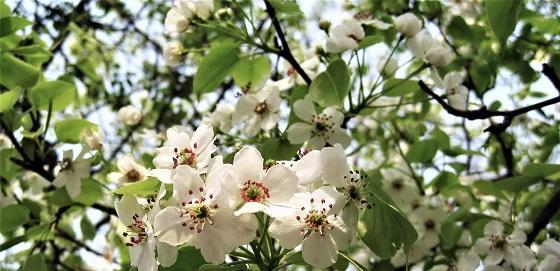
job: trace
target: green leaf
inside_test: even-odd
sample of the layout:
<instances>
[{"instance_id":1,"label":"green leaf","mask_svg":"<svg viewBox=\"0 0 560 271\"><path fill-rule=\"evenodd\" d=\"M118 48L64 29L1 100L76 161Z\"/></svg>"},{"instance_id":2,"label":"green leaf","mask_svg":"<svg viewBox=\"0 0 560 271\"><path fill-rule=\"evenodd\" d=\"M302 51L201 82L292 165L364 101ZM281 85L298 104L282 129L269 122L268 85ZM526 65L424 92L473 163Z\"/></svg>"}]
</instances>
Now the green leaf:
<instances>
[{"instance_id":1,"label":"green leaf","mask_svg":"<svg viewBox=\"0 0 560 271\"><path fill-rule=\"evenodd\" d=\"M46 265L44 255L40 254L35 254L28 257L27 258L23 267L23 271L45 271L49 270Z\"/></svg>"},{"instance_id":2,"label":"green leaf","mask_svg":"<svg viewBox=\"0 0 560 271\"><path fill-rule=\"evenodd\" d=\"M560 173L560 165L558 164L533 163L535 164L530 164L525 167L523 171L525 175L527 175L541 177L558 176L556 175Z\"/></svg>"},{"instance_id":3,"label":"green leaf","mask_svg":"<svg viewBox=\"0 0 560 271\"><path fill-rule=\"evenodd\" d=\"M22 169L12 161L11 162L10 158L19 158L19 155L15 148L2 148L4 149L0 149L0 176L5 178L9 180L15 177L15 175Z\"/></svg>"},{"instance_id":4,"label":"green leaf","mask_svg":"<svg viewBox=\"0 0 560 271\"><path fill-rule=\"evenodd\" d=\"M118 194L128 194L133 195L144 196L156 194L159 190L160 186L160 181L155 178L148 177L150 178L137 182L130 184L125 185L112 192Z\"/></svg>"},{"instance_id":5,"label":"green leaf","mask_svg":"<svg viewBox=\"0 0 560 271\"><path fill-rule=\"evenodd\" d=\"M378 43L384 41L384 37L380 35L369 35L365 37L358 43L358 49L363 49Z\"/></svg>"},{"instance_id":6,"label":"green leaf","mask_svg":"<svg viewBox=\"0 0 560 271\"><path fill-rule=\"evenodd\" d=\"M488 22L491 29L494 34L500 43L502 49L504 48L508 37L512 34L515 29L520 11L522 6L523 2L522 0L514 0L502 1L494 0L492 1L486 1L486 13L488 18Z\"/></svg>"},{"instance_id":7,"label":"green leaf","mask_svg":"<svg viewBox=\"0 0 560 271\"><path fill-rule=\"evenodd\" d=\"M44 81L39 83L34 87L30 90L29 95L30 100L32 104L42 110L49 110L49 104L52 99L52 111L61 111L73 102L76 96L76 89L75 85L67 82L59 80L53 81Z\"/></svg>"},{"instance_id":8,"label":"green leaf","mask_svg":"<svg viewBox=\"0 0 560 271\"><path fill-rule=\"evenodd\" d=\"M93 129L97 129L97 125L86 120L82 119L66 119L56 123L54 126L54 130L58 140L62 142L71 143L79 143L81 134L84 130L89 128Z\"/></svg>"},{"instance_id":9,"label":"green leaf","mask_svg":"<svg viewBox=\"0 0 560 271\"><path fill-rule=\"evenodd\" d=\"M298 4L294 1L286 0L269 0L269 2L274 8L276 12L279 17L284 17L291 20L298 20L303 18L304 17L303 13L300 9Z\"/></svg>"},{"instance_id":10,"label":"green leaf","mask_svg":"<svg viewBox=\"0 0 560 271\"><path fill-rule=\"evenodd\" d=\"M493 184L495 188L516 193L537 182L541 179L540 178L535 176L516 176L514 177L510 177L501 179L493 183Z\"/></svg>"},{"instance_id":11,"label":"green leaf","mask_svg":"<svg viewBox=\"0 0 560 271\"><path fill-rule=\"evenodd\" d=\"M424 140L416 142L411 146L406 155L406 159L410 162L425 163L430 162L436 154L438 147L438 142L433 139L427 139L429 140Z\"/></svg>"},{"instance_id":12,"label":"green leaf","mask_svg":"<svg viewBox=\"0 0 560 271\"><path fill-rule=\"evenodd\" d=\"M200 267L206 263L204 259L199 250L195 248L190 246L186 246L179 249L178 253L177 260L173 266L169 267L160 267L159 270L162 271L196 271Z\"/></svg>"},{"instance_id":13,"label":"green leaf","mask_svg":"<svg viewBox=\"0 0 560 271\"><path fill-rule=\"evenodd\" d=\"M406 252L416 240L418 236L413 226L403 213L399 210L389 196L378 187L370 188L369 204L374 204L371 209L366 209L361 218L365 226L365 232L360 232L362 240L375 254L382 258L391 258L402 245Z\"/></svg>"},{"instance_id":14,"label":"green leaf","mask_svg":"<svg viewBox=\"0 0 560 271\"><path fill-rule=\"evenodd\" d=\"M254 58L250 57L244 57L240 59L234 66L231 74L236 83L240 88L249 90L259 86L263 83L269 78L271 71L271 64L269 59L265 56L259 56Z\"/></svg>"},{"instance_id":15,"label":"green leaf","mask_svg":"<svg viewBox=\"0 0 560 271\"><path fill-rule=\"evenodd\" d=\"M2 208L0 208L0 232L4 233L7 232L12 231L16 229L20 226L28 222L29 221L30 213L29 209L23 205L13 204Z\"/></svg>"},{"instance_id":16,"label":"green leaf","mask_svg":"<svg viewBox=\"0 0 560 271\"><path fill-rule=\"evenodd\" d=\"M456 245L464 230L454 222L450 222L444 221L441 226L441 235L440 235L443 248L446 250L448 250L452 248Z\"/></svg>"},{"instance_id":17,"label":"green leaf","mask_svg":"<svg viewBox=\"0 0 560 271\"><path fill-rule=\"evenodd\" d=\"M472 41L473 37L472 31L471 30L462 17L458 16L454 16L451 20L448 26L448 32L450 36L457 40L460 40L468 42L468 41Z\"/></svg>"},{"instance_id":18,"label":"green leaf","mask_svg":"<svg viewBox=\"0 0 560 271\"><path fill-rule=\"evenodd\" d=\"M29 25L31 25L31 22L22 17L3 17L5 18L0 18L0 37L3 37L11 34Z\"/></svg>"},{"instance_id":19,"label":"green leaf","mask_svg":"<svg viewBox=\"0 0 560 271\"><path fill-rule=\"evenodd\" d=\"M262 143L258 144L258 148L263 156L265 160L271 159L276 160L288 160L292 158L297 154L297 150L299 149L300 145L293 145L288 141L284 139L278 138L271 138Z\"/></svg>"},{"instance_id":20,"label":"green leaf","mask_svg":"<svg viewBox=\"0 0 560 271\"><path fill-rule=\"evenodd\" d=\"M317 103L323 107L334 106L342 106L344 100L349 91L350 85L350 77L348 69L345 62L341 59L337 59L329 64L326 71L319 74L312 82L309 90L310 94Z\"/></svg>"},{"instance_id":21,"label":"green leaf","mask_svg":"<svg viewBox=\"0 0 560 271\"><path fill-rule=\"evenodd\" d=\"M81 220L80 223L80 227L84 238L88 240L92 240L95 236L96 235L96 231L95 227L86 215L84 215Z\"/></svg>"},{"instance_id":22,"label":"green leaf","mask_svg":"<svg viewBox=\"0 0 560 271\"><path fill-rule=\"evenodd\" d=\"M4 86L9 89L14 89L19 86L23 88L27 88L35 85L39 77L39 71L33 66L27 63L26 63L10 54L5 53L0 56L0 84Z\"/></svg>"},{"instance_id":23,"label":"green leaf","mask_svg":"<svg viewBox=\"0 0 560 271\"><path fill-rule=\"evenodd\" d=\"M420 90L418 83L418 81L393 78L386 80L383 86L382 93L385 96L394 97L398 97L405 96L412 93L416 92Z\"/></svg>"},{"instance_id":24,"label":"green leaf","mask_svg":"<svg viewBox=\"0 0 560 271\"><path fill-rule=\"evenodd\" d=\"M103 192L102 187L99 183L90 178L87 179L81 179L81 191L79 196L74 200L84 205L89 206L95 203L100 200L104 196Z\"/></svg>"},{"instance_id":25,"label":"green leaf","mask_svg":"<svg viewBox=\"0 0 560 271\"><path fill-rule=\"evenodd\" d=\"M495 187L492 182L483 180L478 180L473 183L474 188L475 188L480 192L487 195L492 195L498 198L503 199L507 199L506 195L504 194L502 190Z\"/></svg>"},{"instance_id":26,"label":"green leaf","mask_svg":"<svg viewBox=\"0 0 560 271\"><path fill-rule=\"evenodd\" d=\"M203 59L199 66L194 78L193 88L195 93L200 94L210 92L216 89L221 83L230 73L234 65L239 60L239 49L237 44L231 43L223 43L215 46L209 52Z\"/></svg>"}]
</instances>

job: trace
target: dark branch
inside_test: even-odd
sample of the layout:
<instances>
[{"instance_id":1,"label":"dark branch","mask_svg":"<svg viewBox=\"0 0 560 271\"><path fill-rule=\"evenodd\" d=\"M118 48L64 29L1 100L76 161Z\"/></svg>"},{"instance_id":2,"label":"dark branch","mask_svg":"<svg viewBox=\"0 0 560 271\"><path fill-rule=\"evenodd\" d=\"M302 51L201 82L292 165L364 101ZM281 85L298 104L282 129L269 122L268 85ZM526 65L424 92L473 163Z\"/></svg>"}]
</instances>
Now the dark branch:
<instances>
[{"instance_id":1,"label":"dark branch","mask_svg":"<svg viewBox=\"0 0 560 271\"><path fill-rule=\"evenodd\" d=\"M486 119L499 116L504 117L503 123L494 124L486 129L485 131L490 132L495 134L503 132L506 128L510 126L512 121L516 116L527 113L534 110L537 110L549 105L555 104L560 102L560 95L556 97L528 106L513 110L507 111L500 111L490 110L485 107L475 110L466 111L455 109L450 105L441 97L435 93L420 79L419 84L420 88L439 103L449 114L471 120L482 119ZM560 80L552 67L544 63L542 73L549 78L549 79L560 92Z\"/></svg>"},{"instance_id":2,"label":"dark branch","mask_svg":"<svg viewBox=\"0 0 560 271\"><path fill-rule=\"evenodd\" d=\"M281 50L278 54L287 60L303 79L307 85L310 85L312 81L299 64L292 54L288 44L286 38L276 14L274 7L268 2L270 1L265 0L266 10L267 13L271 19L274 27L280 40L281 44Z\"/></svg>"},{"instance_id":3,"label":"dark branch","mask_svg":"<svg viewBox=\"0 0 560 271\"><path fill-rule=\"evenodd\" d=\"M549 222L552 217L557 213L560 208L560 190L558 190L552 197L549 201L541 210L541 211L533 221L533 228L531 232L527 236L526 245L530 245L535 239L541 230L544 229Z\"/></svg>"}]
</instances>

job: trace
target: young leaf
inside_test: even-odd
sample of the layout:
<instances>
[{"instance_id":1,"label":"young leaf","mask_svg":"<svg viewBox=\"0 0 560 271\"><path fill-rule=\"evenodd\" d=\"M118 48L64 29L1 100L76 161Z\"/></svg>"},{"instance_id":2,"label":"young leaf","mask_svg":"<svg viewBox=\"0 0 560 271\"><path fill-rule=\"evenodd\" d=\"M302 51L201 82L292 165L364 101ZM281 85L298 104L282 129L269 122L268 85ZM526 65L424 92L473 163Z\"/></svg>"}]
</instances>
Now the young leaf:
<instances>
[{"instance_id":1,"label":"young leaf","mask_svg":"<svg viewBox=\"0 0 560 271\"><path fill-rule=\"evenodd\" d=\"M11 90L0 94L0 113L1 113L10 109L13 107L19 97L21 91L20 87L15 89Z\"/></svg>"},{"instance_id":2,"label":"young leaf","mask_svg":"<svg viewBox=\"0 0 560 271\"><path fill-rule=\"evenodd\" d=\"M408 151L406 155L406 158L409 162L426 163L432 160L436 153L438 148L438 141L432 139L425 140L419 141L413 144Z\"/></svg>"},{"instance_id":3,"label":"young leaf","mask_svg":"<svg viewBox=\"0 0 560 271\"><path fill-rule=\"evenodd\" d=\"M417 81L392 78L393 79L389 79L384 83L382 92L384 96L395 97L399 97L407 95L415 92L420 91L420 89Z\"/></svg>"},{"instance_id":4,"label":"young leaf","mask_svg":"<svg viewBox=\"0 0 560 271\"><path fill-rule=\"evenodd\" d=\"M65 81L59 80L53 81L44 81L39 83L34 87L30 90L29 95L30 100L32 104L42 110L49 110L49 104L52 100L52 111L59 111L64 109L74 101L76 94L76 88L74 84Z\"/></svg>"},{"instance_id":5,"label":"young leaf","mask_svg":"<svg viewBox=\"0 0 560 271\"><path fill-rule=\"evenodd\" d=\"M348 69L345 62L339 59L332 62L328 65L327 70L319 74L313 81L310 87L310 94L316 102L323 107L334 106L342 106L344 100L349 91L350 83L350 77Z\"/></svg>"},{"instance_id":6,"label":"young leaf","mask_svg":"<svg viewBox=\"0 0 560 271\"><path fill-rule=\"evenodd\" d=\"M147 178L147 179L137 182L131 184L125 185L112 192L118 194L126 194L142 196L152 195L157 193L160 187L160 181L154 178Z\"/></svg>"},{"instance_id":7,"label":"young leaf","mask_svg":"<svg viewBox=\"0 0 560 271\"><path fill-rule=\"evenodd\" d=\"M223 43L215 46L209 52L203 59L194 77L193 89L195 93L200 94L210 92L217 88L220 84L230 73L234 65L239 59L238 55L239 51L238 45L233 43Z\"/></svg>"},{"instance_id":8,"label":"young leaf","mask_svg":"<svg viewBox=\"0 0 560 271\"><path fill-rule=\"evenodd\" d=\"M89 128L93 129L97 129L97 125L86 120L82 119L66 119L56 123L54 126L55 134L58 140L62 142L71 143L80 143L80 136L83 130Z\"/></svg>"},{"instance_id":9,"label":"young leaf","mask_svg":"<svg viewBox=\"0 0 560 271\"><path fill-rule=\"evenodd\" d=\"M0 85L2 85L9 89L13 89L19 86L23 88L27 88L35 85L39 77L39 73L38 69L31 65L19 59L8 53L5 53L0 56Z\"/></svg>"},{"instance_id":10,"label":"young leaf","mask_svg":"<svg viewBox=\"0 0 560 271\"><path fill-rule=\"evenodd\" d=\"M522 0L510 0L506 1L485 1L486 9L486 13L488 18L488 22L491 29L494 34L500 43L502 49L504 48L508 37L512 34L515 29L520 11L522 6L523 2Z\"/></svg>"},{"instance_id":11,"label":"young leaf","mask_svg":"<svg viewBox=\"0 0 560 271\"><path fill-rule=\"evenodd\" d=\"M253 58L249 57L244 57L240 59L234 66L231 74L237 85L242 88L253 89L257 87L266 81L270 75L271 71L271 64L269 59L265 56L261 56Z\"/></svg>"},{"instance_id":12,"label":"young leaf","mask_svg":"<svg viewBox=\"0 0 560 271\"><path fill-rule=\"evenodd\" d=\"M402 245L406 252L418 237L417 233L413 226L403 213L399 210L389 196L378 187L370 188L369 204L373 204L372 208L365 211L361 219L365 226L365 232L360 233L363 242L377 255L382 258L391 258Z\"/></svg>"},{"instance_id":13,"label":"young leaf","mask_svg":"<svg viewBox=\"0 0 560 271\"><path fill-rule=\"evenodd\" d=\"M14 205L9 205L0 209L0 232L4 233L5 232L12 231L16 229L20 226L28 222L29 220L30 212L28 208L23 205L12 204Z\"/></svg>"}]
</instances>

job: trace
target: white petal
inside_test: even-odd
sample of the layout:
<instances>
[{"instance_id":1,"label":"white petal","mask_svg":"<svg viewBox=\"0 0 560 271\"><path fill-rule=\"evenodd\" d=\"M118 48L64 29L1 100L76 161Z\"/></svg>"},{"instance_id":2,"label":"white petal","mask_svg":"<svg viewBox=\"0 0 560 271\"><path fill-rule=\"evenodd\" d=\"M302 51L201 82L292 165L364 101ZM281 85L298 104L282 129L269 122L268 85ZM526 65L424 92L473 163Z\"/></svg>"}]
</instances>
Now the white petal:
<instances>
[{"instance_id":1,"label":"white petal","mask_svg":"<svg viewBox=\"0 0 560 271\"><path fill-rule=\"evenodd\" d=\"M524 244L525 240L526 240L526 236L525 232L521 229L516 227L510 236L508 236L508 244L512 246L520 245Z\"/></svg>"},{"instance_id":2,"label":"white petal","mask_svg":"<svg viewBox=\"0 0 560 271\"><path fill-rule=\"evenodd\" d=\"M282 165L275 165L267 170L266 174L262 180L262 184L269 189L270 198L269 199L271 203L278 203L288 201L292 197L295 192L298 192L298 178L291 170L286 167Z\"/></svg>"},{"instance_id":3,"label":"white petal","mask_svg":"<svg viewBox=\"0 0 560 271\"><path fill-rule=\"evenodd\" d=\"M149 171L147 175L150 176L151 176L156 178L163 183L169 184L173 183L172 178L173 171L174 170L161 168L162 169L153 169Z\"/></svg>"},{"instance_id":4,"label":"white petal","mask_svg":"<svg viewBox=\"0 0 560 271\"><path fill-rule=\"evenodd\" d=\"M204 183L200 176L194 169L189 166L185 165L181 165L176 168L176 172L173 178L173 197L179 202L183 201L188 197L197 197L201 192L198 190L202 187L205 187ZM193 192L192 196L189 195L189 191Z\"/></svg>"},{"instance_id":5,"label":"white petal","mask_svg":"<svg viewBox=\"0 0 560 271\"><path fill-rule=\"evenodd\" d=\"M539 246L538 253L541 256L549 255L553 255L560 259L560 242L553 239L547 239Z\"/></svg>"},{"instance_id":6,"label":"white petal","mask_svg":"<svg viewBox=\"0 0 560 271\"><path fill-rule=\"evenodd\" d=\"M292 124L286 131L288 139L292 144L300 144L306 141L310 138L312 129L311 125L302 122L299 122Z\"/></svg>"},{"instance_id":7,"label":"white petal","mask_svg":"<svg viewBox=\"0 0 560 271\"><path fill-rule=\"evenodd\" d=\"M315 181L319 180L321 175L323 174L323 166L321 152L316 150L310 152L305 155L299 160L293 164L292 170L294 170L299 179L299 183L302 185L306 185L310 184Z\"/></svg>"},{"instance_id":8,"label":"white petal","mask_svg":"<svg viewBox=\"0 0 560 271\"><path fill-rule=\"evenodd\" d=\"M181 149L190 148L190 136L184 131L178 127L172 127L167 130L167 139L166 146L168 147Z\"/></svg>"},{"instance_id":9,"label":"white petal","mask_svg":"<svg viewBox=\"0 0 560 271\"><path fill-rule=\"evenodd\" d=\"M169 245L169 244L162 242L157 242L158 262L164 267L168 267L173 265L176 261L178 253L178 251L177 247Z\"/></svg>"},{"instance_id":10,"label":"white petal","mask_svg":"<svg viewBox=\"0 0 560 271\"><path fill-rule=\"evenodd\" d=\"M248 202L244 204L243 205L243 206L234 212L234 215L239 216L239 215L248 214L257 213L266 209L266 206L260 203L256 202Z\"/></svg>"},{"instance_id":11,"label":"white petal","mask_svg":"<svg viewBox=\"0 0 560 271\"><path fill-rule=\"evenodd\" d=\"M298 100L295 102L293 108L294 112L298 118L302 120L307 122L311 122L312 118L316 113L315 112L314 107L311 96L307 95L304 99Z\"/></svg>"},{"instance_id":12,"label":"white petal","mask_svg":"<svg viewBox=\"0 0 560 271\"><path fill-rule=\"evenodd\" d=\"M484 259L484 263L487 265L494 265L499 263L503 260L504 256L504 252L502 250L498 249L493 249L492 251L491 249Z\"/></svg>"},{"instance_id":13,"label":"white petal","mask_svg":"<svg viewBox=\"0 0 560 271\"><path fill-rule=\"evenodd\" d=\"M324 114L331 117L331 121L335 127L341 127L339 126L343 123L344 117L344 116L339 110L334 107L328 107L323 110L322 114Z\"/></svg>"},{"instance_id":14,"label":"white petal","mask_svg":"<svg viewBox=\"0 0 560 271\"><path fill-rule=\"evenodd\" d=\"M333 239L328 235L321 236L321 234L313 233L303 241L302 254L304 261L309 264L317 268L323 269L335 263L338 257L338 253L336 245Z\"/></svg>"},{"instance_id":15,"label":"white petal","mask_svg":"<svg viewBox=\"0 0 560 271\"><path fill-rule=\"evenodd\" d=\"M503 231L503 225L499 222L494 220L489 222L485 225L484 232L484 233L486 236L495 235L502 235Z\"/></svg>"},{"instance_id":16,"label":"white petal","mask_svg":"<svg viewBox=\"0 0 560 271\"><path fill-rule=\"evenodd\" d=\"M314 150L318 150L324 147L326 143L326 142L323 137L313 136L308 141L306 148L309 149Z\"/></svg>"},{"instance_id":17,"label":"white petal","mask_svg":"<svg viewBox=\"0 0 560 271\"><path fill-rule=\"evenodd\" d=\"M321 154L324 171L323 178L325 183L339 187L345 186L345 181L344 176L348 174L350 170L345 153L340 144L336 144L335 147L327 147L321 150Z\"/></svg>"},{"instance_id":18,"label":"white petal","mask_svg":"<svg viewBox=\"0 0 560 271\"><path fill-rule=\"evenodd\" d=\"M298 245L302 242L303 238L301 231L304 227L304 224L300 223L296 218L295 215L288 216L277 218L272 222L269 228L269 233L271 237L275 238L279 242L281 246L288 249L292 249Z\"/></svg>"},{"instance_id":19,"label":"white petal","mask_svg":"<svg viewBox=\"0 0 560 271\"><path fill-rule=\"evenodd\" d=\"M139 217L143 217L145 213L142 207L138 202L134 196L128 195L124 195L120 200L115 202L115 209L118 215L120 220L127 226L133 223L133 217L136 213Z\"/></svg>"},{"instance_id":20,"label":"white petal","mask_svg":"<svg viewBox=\"0 0 560 271\"><path fill-rule=\"evenodd\" d=\"M339 128L334 128L333 134L328 138L327 142L332 145L339 144L343 146L341 147L347 148L350 144L352 139L351 138L348 134L345 129Z\"/></svg>"},{"instance_id":21,"label":"white petal","mask_svg":"<svg viewBox=\"0 0 560 271\"><path fill-rule=\"evenodd\" d=\"M193 236L193 232L181 224L187 222L186 218L181 217L182 211L175 207L171 206L165 208L156 216L154 226L154 230L155 234L160 241L167 243L174 246L182 245L191 240Z\"/></svg>"},{"instance_id":22,"label":"white petal","mask_svg":"<svg viewBox=\"0 0 560 271\"><path fill-rule=\"evenodd\" d=\"M74 199L80 195L81 191L81 183L82 183L81 179L77 178L74 178L67 181L65 187L69 195L72 199Z\"/></svg>"},{"instance_id":23,"label":"white petal","mask_svg":"<svg viewBox=\"0 0 560 271\"><path fill-rule=\"evenodd\" d=\"M261 176L263 173L263 166L264 160L261 155L259 151L255 148L250 146L244 146L240 151L235 154L233 164L234 174L236 175L238 182L244 183L245 181L252 180L260 180Z\"/></svg>"}]
</instances>

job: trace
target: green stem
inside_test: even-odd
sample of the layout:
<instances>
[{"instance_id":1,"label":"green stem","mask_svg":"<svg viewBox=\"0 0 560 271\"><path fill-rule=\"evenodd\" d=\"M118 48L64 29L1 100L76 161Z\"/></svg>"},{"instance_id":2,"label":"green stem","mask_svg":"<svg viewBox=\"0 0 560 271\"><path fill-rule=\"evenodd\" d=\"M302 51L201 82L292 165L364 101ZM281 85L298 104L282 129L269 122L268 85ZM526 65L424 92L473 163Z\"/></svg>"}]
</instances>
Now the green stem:
<instances>
[{"instance_id":1,"label":"green stem","mask_svg":"<svg viewBox=\"0 0 560 271\"><path fill-rule=\"evenodd\" d=\"M339 251L338 254L343 257L351 263L357 270L362 271L367 271L368 269L363 266L359 263L344 253Z\"/></svg>"}]
</instances>

